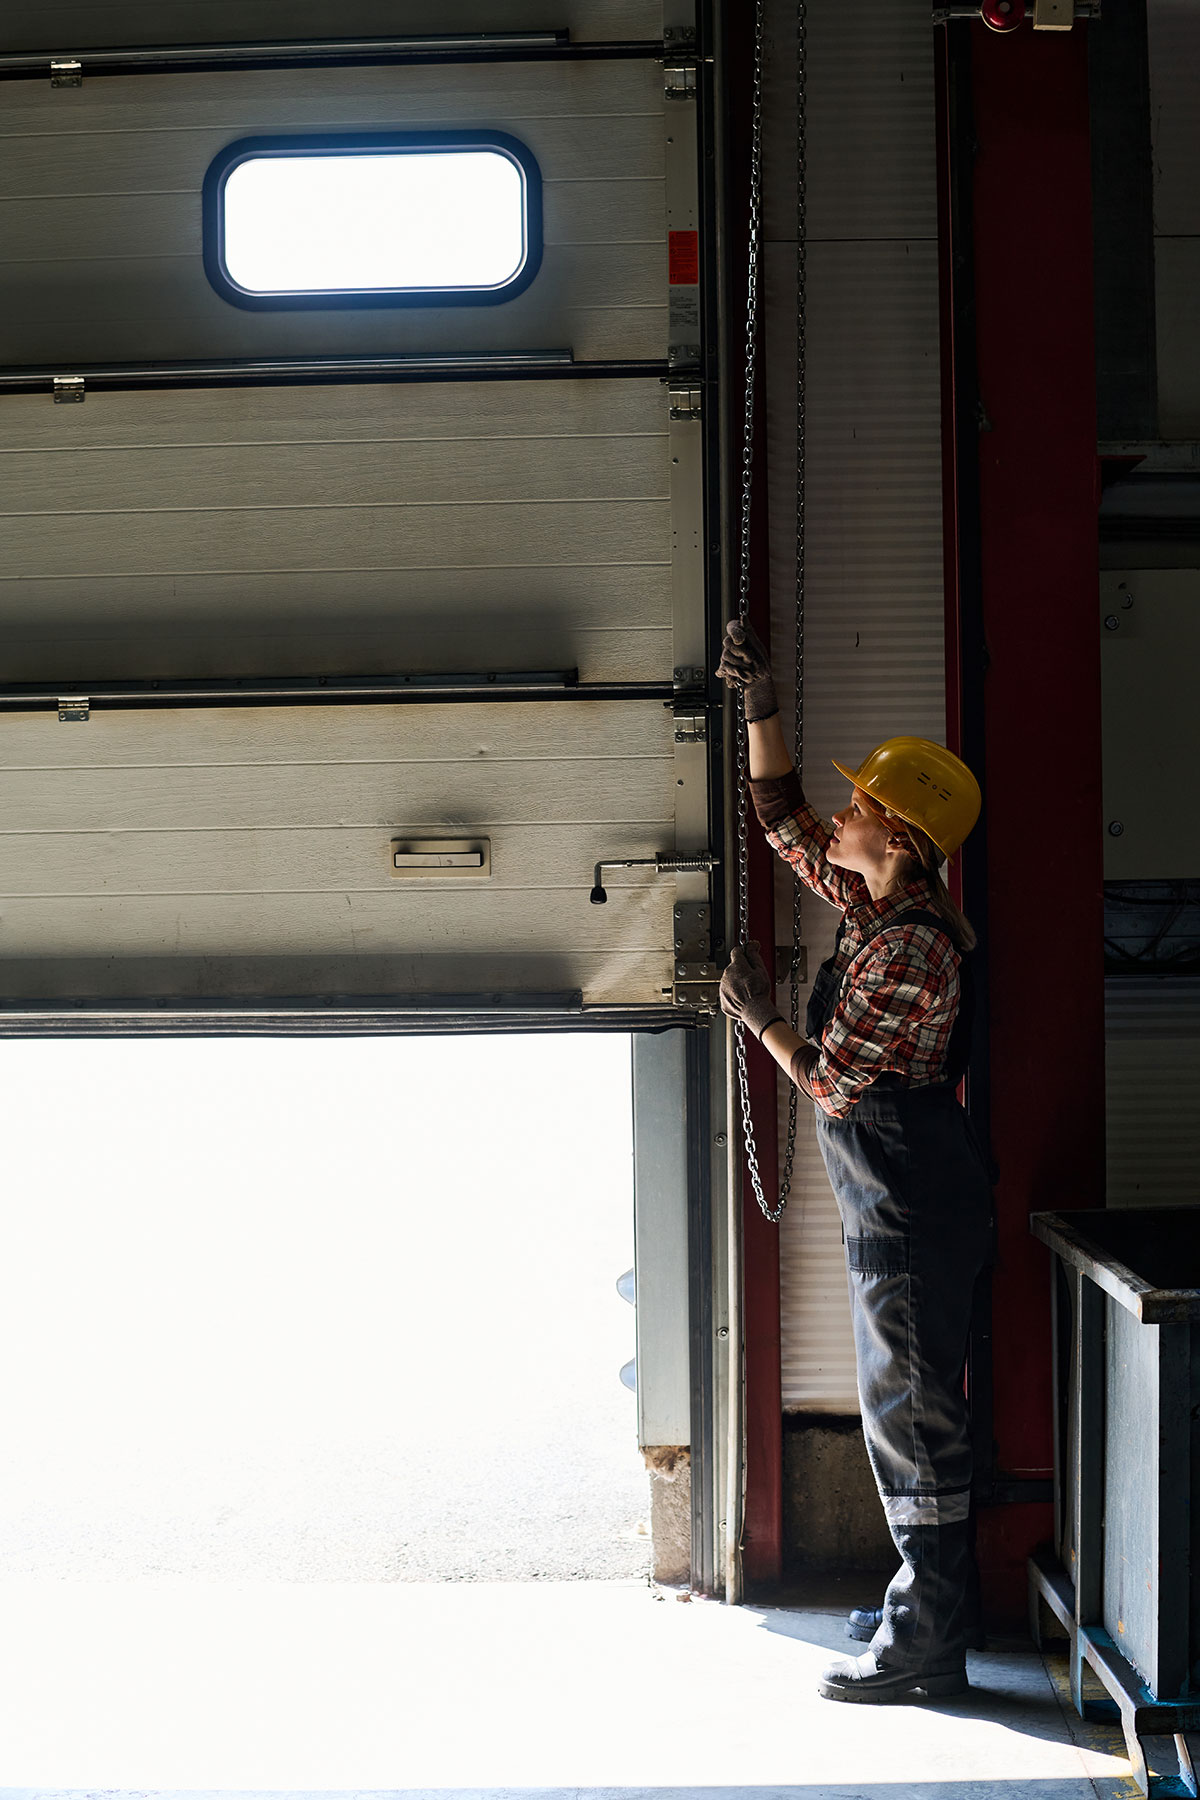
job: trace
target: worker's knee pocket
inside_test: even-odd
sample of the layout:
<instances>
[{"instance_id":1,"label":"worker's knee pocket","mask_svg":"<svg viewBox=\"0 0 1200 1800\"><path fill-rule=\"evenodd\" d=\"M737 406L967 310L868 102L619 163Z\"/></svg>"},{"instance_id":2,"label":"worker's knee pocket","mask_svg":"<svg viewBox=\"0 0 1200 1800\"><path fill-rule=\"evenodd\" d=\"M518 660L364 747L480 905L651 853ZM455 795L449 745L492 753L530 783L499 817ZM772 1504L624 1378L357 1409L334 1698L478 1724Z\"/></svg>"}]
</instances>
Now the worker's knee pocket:
<instances>
[{"instance_id":1,"label":"worker's knee pocket","mask_svg":"<svg viewBox=\"0 0 1200 1800\"><path fill-rule=\"evenodd\" d=\"M906 1235L846 1237L847 1265L851 1273L868 1276L892 1276L908 1274L910 1267L910 1238Z\"/></svg>"}]
</instances>

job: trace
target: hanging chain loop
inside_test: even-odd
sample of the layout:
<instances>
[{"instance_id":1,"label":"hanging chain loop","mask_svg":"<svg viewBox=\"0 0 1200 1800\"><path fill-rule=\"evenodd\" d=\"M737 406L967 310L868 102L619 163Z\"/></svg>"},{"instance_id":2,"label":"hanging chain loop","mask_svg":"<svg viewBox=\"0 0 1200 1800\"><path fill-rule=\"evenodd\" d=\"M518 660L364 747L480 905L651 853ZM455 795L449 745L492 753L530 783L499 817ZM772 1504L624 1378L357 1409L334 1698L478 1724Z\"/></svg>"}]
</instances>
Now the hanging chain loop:
<instances>
[{"instance_id":1,"label":"hanging chain loop","mask_svg":"<svg viewBox=\"0 0 1200 1800\"><path fill-rule=\"evenodd\" d=\"M738 571L738 615L743 625L747 619L750 589L754 422L762 211L762 97L765 0L756 0L755 19L745 354L740 547ZM805 233L806 227L805 144L805 0L797 0L797 115L796 156L797 230L795 584L795 763L801 767L803 739L805 448ZM745 1157L757 1203L768 1222L779 1222L789 1197L793 1175L797 1128L797 1088L790 1086L785 1161L778 1198L772 1207L764 1193L749 1097L744 1022L734 1023L735 1053ZM736 813L738 894L737 917L739 942L749 938L748 739L743 690L737 690ZM802 940L800 883L793 883L792 942L789 975L789 1012L792 1031L799 1033L799 970Z\"/></svg>"}]
</instances>

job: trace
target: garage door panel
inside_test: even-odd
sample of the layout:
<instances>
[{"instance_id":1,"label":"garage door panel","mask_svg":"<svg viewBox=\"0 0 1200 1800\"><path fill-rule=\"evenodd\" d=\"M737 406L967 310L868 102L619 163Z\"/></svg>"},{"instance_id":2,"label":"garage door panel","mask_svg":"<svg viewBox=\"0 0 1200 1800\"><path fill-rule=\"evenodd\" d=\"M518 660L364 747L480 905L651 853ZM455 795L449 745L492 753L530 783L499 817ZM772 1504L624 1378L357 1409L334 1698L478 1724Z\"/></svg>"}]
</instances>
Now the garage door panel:
<instances>
[{"instance_id":1,"label":"garage door panel","mask_svg":"<svg viewBox=\"0 0 1200 1800\"><path fill-rule=\"evenodd\" d=\"M180 568L193 572L222 573L233 570L339 569L352 564L365 567L526 566L539 548L551 562L561 555L560 537L578 560L669 563L669 520L656 502L624 502L601 506L533 503L518 509L449 503L439 506L418 506L269 509L128 511L45 518L17 516L7 520L5 562L11 575L120 573L138 574Z\"/></svg>"},{"instance_id":2,"label":"garage door panel","mask_svg":"<svg viewBox=\"0 0 1200 1800\"><path fill-rule=\"evenodd\" d=\"M419 442L448 438L507 443L524 438L552 438L565 443L581 437L611 439L619 444L635 436L667 437L662 390L657 382L637 379L603 381L568 380L480 383L406 383L96 393L81 407L48 407L45 396L6 396L0 409L0 453L216 445L319 444L332 448L348 443ZM11 479L0 464L0 481Z\"/></svg>"},{"instance_id":3,"label":"garage door panel","mask_svg":"<svg viewBox=\"0 0 1200 1800\"><path fill-rule=\"evenodd\" d=\"M74 89L51 89L48 82L22 81L5 84L5 137L123 132L246 135L314 129L439 129L477 121L502 130L517 122L532 132L538 119L583 121L585 129L572 141L586 145L592 120L614 118L662 118L664 104L660 64L637 60L491 63L228 71L95 78ZM94 182L95 163L82 165Z\"/></svg>"},{"instance_id":4,"label":"garage door panel","mask_svg":"<svg viewBox=\"0 0 1200 1800\"><path fill-rule=\"evenodd\" d=\"M606 503L615 499L667 500L669 479L665 437L627 442L612 438L526 440L501 461L487 441L366 443L343 447L334 461L326 445L223 446L27 453L3 467L2 514L66 514L128 508L132 495L148 508L186 509L202 494L206 506L272 505L295 506L438 504L449 499L519 506L535 501L577 500Z\"/></svg>"},{"instance_id":5,"label":"garage door panel","mask_svg":"<svg viewBox=\"0 0 1200 1800\"><path fill-rule=\"evenodd\" d=\"M579 246L548 249L536 282L519 297L497 306L442 309L413 308L259 313L233 307L202 283L190 257L171 259L133 255L123 259L0 262L0 295L6 318L0 337L5 361L34 367L66 360L81 363L269 355L496 354L515 351L570 350L578 361L662 357L666 335L662 244L621 248Z\"/></svg>"},{"instance_id":6,"label":"garage door panel","mask_svg":"<svg viewBox=\"0 0 1200 1800\"><path fill-rule=\"evenodd\" d=\"M653 628L639 622L601 631L572 623L567 588L557 597L570 616L522 612L505 617L503 602L490 593L475 615L464 607L449 607L434 617L424 611L429 595L400 582L386 610L388 625L351 618L316 632L302 622L248 630L236 618L236 601L223 612L212 610L201 620L126 617L107 623L99 636L92 621L46 619L5 631L2 667L4 680L77 688L109 680L174 678L185 668L196 679L391 674L410 671L418 661L424 669L473 673L491 669L577 669L582 683L671 680L674 639L670 624ZM168 582L163 590L163 606L175 605Z\"/></svg>"},{"instance_id":7,"label":"garage door panel","mask_svg":"<svg viewBox=\"0 0 1200 1800\"><path fill-rule=\"evenodd\" d=\"M36 145L31 136L27 167L17 168L18 158L0 159L0 200L102 195L140 195L197 191L196 171L203 171L230 141L233 128L241 135L269 135L281 129L277 117L213 126L178 126L157 130L139 124L125 132L80 129L60 114L55 129L53 115L37 120ZM585 140L575 116L521 118L519 134L535 153L547 190L558 195L562 184L614 182L621 191L638 183L663 183L664 157L661 109L626 116L604 113L602 132ZM9 110L10 86L0 127L0 144L21 140L20 111ZM446 128L447 116L405 124L405 129ZM354 129L362 120L329 120L320 129ZM360 113L366 103L370 119L378 113L378 101L357 102ZM442 107L451 122L459 122L445 100ZM393 111L387 123L397 124Z\"/></svg>"},{"instance_id":8,"label":"garage door panel","mask_svg":"<svg viewBox=\"0 0 1200 1800\"><path fill-rule=\"evenodd\" d=\"M655 63L581 63L225 73L213 75L93 79L72 91L14 82L6 86L5 199L0 208L0 280L6 360L18 363L159 359L204 355L406 352L571 347L579 357L661 355L665 340L662 80ZM529 145L543 173L546 199L546 250L541 268L527 291L500 306L261 312L234 307L210 288L201 263L201 185L220 143L260 133L368 129L443 130L448 125L505 129ZM624 167L614 141L606 177L596 155L611 116L627 141L631 117L641 137L636 171ZM553 125L543 140L537 128L542 117Z\"/></svg>"},{"instance_id":9,"label":"garage door panel","mask_svg":"<svg viewBox=\"0 0 1200 1800\"><path fill-rule=\"evenodd\" d=\"M196 679L391 674L412 668L414 634L420 644L420 664L435 669L481 672L492 666L515 669L576 668L582 683L671 680L674 641L671 628L624 627L603 632L525 617L515 623L498 612L492 632L476 615L468 638L442 620L415 628L406 623L400 597L387 632L351 621L316 634L303 628L231 633L223 623L216 642L212 622L190 634L172 622L155 624L152 638L135 622L116 622L101 639L91 634L87 625L6 633L2 668L5 681L77 687L108 680L170 678L186 667Z\"/></svg>"},{"instance_id":10,"label":"garage door panel","mask_svg":"<svg viewBox=\"0 0 1200 1800\"><path fill-rule=\"evenodd\" d=\"M586 881L578 892L540 894L535 905L528 889L469 896L439 894L436 905L420 894L294 893L206 894L201 906L193 893L7 898L0 905L5 952L9 955L70 957L95 953L98 943L113 957L188 955L292 955L354 957L361 951L414 958L402 991L422 988L425 958L485 955L501 943L507 952L570 954L584 961L618 946L624 955L658 956L659 987L670 984L671 958L662 948L670 932L672 892L667 888L616 891L605 909L589 907ZM450 970L449 991L471 991Z\"/></svg>"},{"instance_id":11,"label":"garage door panel","mask_svg":"<svg viewBox=\"0 0 1200 1800\"><path fill-rule=\"evenodd\" d=\"M502 63L98 79L75 89L8 83L0 160L0 360L73 372L80 364L250 357L571 351L580 360L646 359L653 379L431 382L106 394L90 385L85 406L57 407L45 395L0 402L0 678L83 693L105 679L577 669L585 682L666 682L698 632L700 569L676 556L672 507L693 477L658 374L668 351L664 102L660 61ZM679 749L669 700L609 704L568 697L536 703L419 704L95 710L86 724L0 710L0 996L77 998L581 992L589 1005L670 1003L676 900L703 892L702 877L613 868L607 906L590 905L594 861L704 849L703 754ZM222 145L258 134L493 127L526 142L543 172L545 251L526 292L500 305L243 310L210 288L201 259L200 183ZM398 836L488 836L491 877L396 877L389 844ZM555 27L585 18L635 37L661 33L661 8L555 8ZM458 8L389 7L383 30L450 29ZM170 41L183 12L167 8L151 41ZM268 0L248 0L237 25L245 37ZM349 13L324 8L325 30L350 31ZM307 7L274 11L298 37Z\"/></svg>"},{"instance_id":12,"label":"garage door panel","mask_svg":"<svg viewBox=\"0 0 1200 1800\"><path fill-rule=\"evenodd\" d=\"M670 823L611 826L485 823L472 807L466 816L448 820L444 811L410 811L396 821L368 826L278 827L142 829L7 831L0 835L0 903L42 897L56 901L180 896L199 902L190 915L200 918L214 899L234 896L379 894L386 915L408 921L430 912L418 932L455 929L459 914L473 918L509 903L500 897L520 892L549 918L561 910L574 917L580 897L587 903L596 855L611 852L614 837L623 855L649 857L669 846ZM492 872L488 878L397 877L391 872L391 840L405 835L446 836L490 835ZM610 897L623 889L646 889L659 879L652 870L613 870ZM612 941L609 923L602 941Z\"/></svg>"},{"instance_id":13,"label":"garage door panel","mask_svg":"<svg viewBox=\"0 0 1200 1800\"><path fill-rule=\"evenodd\" d=\"M614 949L588 953L493 951L483 953L425 956L373 954L275 955L178 954L105 957L84 954L70 957L0 957L0 1000L39 999L53 1002L100 1001L128 998L245 999L256 1003L274 998L339 995L404 997L409 994L442 995L566 994L582 990L585 1005L662 1004L665 981L662 953Z\"/></svg>"},{"instance_id":14,"label":"garage door panel","mask_svg":"<svg viewBox=\"0 0 1200 1800\"><path fill-rule=\"evenodd\" d=\"M372 881L387 877L387 839L408 829L422 836L503 830L506 844L515 830L536 825L554 830L554 846L563 845L568 825L575 834L564 850L572 882L602 854L645 854L626 849L627 833L653 837L649 852L667 848L673 825L673 762L637 759L555 762L552 782L538 765L481 758L475 762L338 766L234 765L224 768L8 770L0 772L0 889L25 892L40 832L57 856L88 858L94 853L76 839L97 833L133 833L155 839L160 833L262 832L276 834L312 831L373 833ZM228 845L196 851L201 855L221 858L234 852ZM292 858L290 846L275 844L270 854ZM506 860L493 879L514 879ZM138 854L158 855L152 843Z\"/></svg>"},{"instance_id":15,"label":"garage door panel","mask_svg":"<svg viewBox=\"0 0 1200 1800\"><path fill-rule=\"evenodd\" d=\"M147 43L159 44L301 38L308 36L386 36L481 32L501 29L494 0L337 0L336 6L329 0L35 0L12 0L5 11L0 43L6 50L37 50L70 42L74 48ZM662 7L647 0L523 0L520 13L522 31L569 29L573 37L587 41L653 39L661 33Z\"/></svg>"},{"instance_id":16,"label":"garage door panel","mask_svg":"<svg viewBox=\"0 0 1200 1800\"><path fill-rule=\"evenodd\" d=\"M54 715L14 714L0 720L0 766L8 769L205 767L215 765L296 764L311 767L484 759L556 763L573 759L667 759L673 751L670 712L653 702L531 703L257 708L97 713L86 726L60 725Z\"/></svg>"}]
</instances>

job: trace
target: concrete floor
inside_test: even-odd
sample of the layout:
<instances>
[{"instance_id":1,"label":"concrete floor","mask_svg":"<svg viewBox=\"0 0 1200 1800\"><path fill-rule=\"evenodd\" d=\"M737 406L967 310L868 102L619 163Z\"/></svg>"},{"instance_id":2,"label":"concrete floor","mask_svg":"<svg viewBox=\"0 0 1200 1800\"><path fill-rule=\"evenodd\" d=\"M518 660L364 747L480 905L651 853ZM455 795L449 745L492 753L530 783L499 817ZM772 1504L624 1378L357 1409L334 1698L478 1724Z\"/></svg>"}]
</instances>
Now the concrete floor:
<instances>
[{"instance_id":1,"label":"concrete floor","mask_svg":"<svg viewBox=\"0 0 1200 1800\"><path fill-rule=\"evenodd\" d=\"M1134 1793L1114 1734L1087 1730L1063 1709L1060 1678L1026 1647L999 1649L971 1657L972 1693L950 1702L871 1708L822 1702L813 1687L827 1652L846 1649L840 1613L688 1601L633 1583L306 1584L60 1583L9 1581L0 1586L0 1800L62 1800L65 1791L218 1794L419 1795L594 1800L983 1800L1116 1800Z\"/></svg>"}]
</instances>

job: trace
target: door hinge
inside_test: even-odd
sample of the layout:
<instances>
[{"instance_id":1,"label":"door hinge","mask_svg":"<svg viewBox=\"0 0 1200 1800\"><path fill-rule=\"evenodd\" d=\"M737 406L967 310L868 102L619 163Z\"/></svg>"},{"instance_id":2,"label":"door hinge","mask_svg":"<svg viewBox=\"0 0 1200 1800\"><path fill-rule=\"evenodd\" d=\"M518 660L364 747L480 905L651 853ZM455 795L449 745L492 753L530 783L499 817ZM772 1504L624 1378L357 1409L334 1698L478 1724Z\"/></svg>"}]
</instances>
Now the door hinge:
<instances>
[{"instance_id":1,"label":"door hinge","mask_svg":"<svg viewBox=\"0 0 1200 1800\"><path fill-rule=\"evenodd\" d=\"M677 101L695 100L697 95L697 66L695 61L684 60L676 54L669 56L664 65L664 94L666 99Z\"/></svg>"},{"instance_id":2,"label":"door hinge","mask_svg":"<svg viewBox=\"0 0 1200 1800\"><path fill-rule=\"evenodd\" d=\"M688 961L677 960L673 965L674 977L672 988L672 1002L675 1006L688 1008L694 1011L712 1014L719 1010L720 975L714 962L706 960Z\"/></svg>"},{"instance_id":3,"label":"door hinge","mask_svg":"<svg viewBox=\"0 0 1200 1800\"><path fill-rule=\"evenodd\" d=\"M57 376L53 377L53 398L55 403L83 403L86 397L85 380L82 376Z\"/></svg>"},{"instance_id":4,"label":"door hinge","mask_svg":"<svg viewBox=\"0 0 1200 1800\"><path fill-rule=\"evenodd\" d=\"M695 710L694 703L686 703L673 708L674 740L676 744L694 744L707 742L708 730L707 716L704 712Z\"/></svg>"},{"instance_id":5,"label":"door hinge","mask_svg":"<svg viewBox=\"0 0 1200 1800\"><path fill-rule=\"evenodd\" d=\"M81 87L83 78L82 62L74 58L53 58L50 63L50 79L52 87Z\"/></svg>"},{"instance_id":6,"label":"door hinge","mask_svg":"<svg viewBox=\"0 0 1200 1800\"><path fill-rule=\"evenodd\" d=\"M58 722L90 722L90 698L85 696L71 696L58 698Z\"/></svg>"},{"instance_id":7,"label":"door hinge","mask_svg":"<svg viewBox=\"0 0 1200 1800\"><path fill-rule=\"evenodd\" d=\"M719 1008L719 971L712 960L711 907L708 902L680 900L673 907L673 975L672 998L674 1005L709 1014Z\"/></svg>"},{"instance_id":8,"label":"door hinge","mask_svg":"<svg viewBox=\"0 0 1200 1800\"><path fill-rule=\"evenodd\" d=\"M669 414L670 420L699 420L702 416L702 387L695 382L687 380L668 381L668 392L670 404Z\"/></svg>"}]
</instances>

